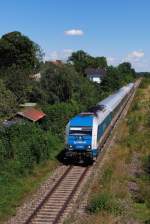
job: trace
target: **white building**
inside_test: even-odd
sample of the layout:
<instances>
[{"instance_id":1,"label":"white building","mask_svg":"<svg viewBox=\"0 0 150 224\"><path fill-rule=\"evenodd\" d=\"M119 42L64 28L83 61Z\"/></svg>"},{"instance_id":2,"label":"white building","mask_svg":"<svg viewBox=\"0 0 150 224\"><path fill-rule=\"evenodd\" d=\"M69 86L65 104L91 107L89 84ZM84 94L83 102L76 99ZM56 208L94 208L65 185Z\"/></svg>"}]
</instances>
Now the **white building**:
<instances>
[{"instance_id":1,"label":"white building","mask_svg":"<svg viewBox=\"0 0 150 224\"><path fill-rule=\"evenodd\" d=\"M102 78L106 75L106 71L103 69L97 68L99 69L91 68L87 68L85 71L86 74L88 79L92 81L97 83L101 83Z\"/></svg>"}]
</instances>

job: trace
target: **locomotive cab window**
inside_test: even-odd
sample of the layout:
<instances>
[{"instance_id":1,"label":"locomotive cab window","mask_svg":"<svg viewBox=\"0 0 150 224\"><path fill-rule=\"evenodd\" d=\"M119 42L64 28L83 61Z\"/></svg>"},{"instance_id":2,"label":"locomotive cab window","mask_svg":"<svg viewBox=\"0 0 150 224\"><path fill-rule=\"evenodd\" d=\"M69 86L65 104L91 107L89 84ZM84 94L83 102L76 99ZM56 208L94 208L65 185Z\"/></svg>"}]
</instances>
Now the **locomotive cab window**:
<instances>
[{"instance_id":1,"label":"locomotive cab window","mask_svg":"<svg viewBox=\"0 0 150 224\"><path fill-rule=\"evenodd\" d=\"M69 131L69 134L72 135L92 135L92 128L90 127L71 127Z\"/></svg>"}]
</instances>

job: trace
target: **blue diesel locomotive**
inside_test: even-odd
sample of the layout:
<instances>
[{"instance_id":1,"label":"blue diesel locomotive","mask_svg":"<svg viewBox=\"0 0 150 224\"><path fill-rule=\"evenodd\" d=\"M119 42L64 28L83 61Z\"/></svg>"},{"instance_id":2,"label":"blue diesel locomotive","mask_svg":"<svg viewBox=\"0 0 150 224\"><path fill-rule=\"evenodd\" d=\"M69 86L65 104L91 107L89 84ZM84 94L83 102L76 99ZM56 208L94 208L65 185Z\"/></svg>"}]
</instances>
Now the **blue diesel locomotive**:
<instances>
[{"instance_id":1,"label":"blue diesel locomotive","mask_svg":"<svg viewBox=\"0 0 150 224\"><path fill-rule=\"evenodd\" d=\"M89 159L95 160L111 129L118 117L131 95L134 89L134 85L135 84L131 83L123 87L116 92L97 104L95 107L90 108L88 112L81 113L70 120L66 127L66 149L65 156L66 158Z\"/></svg>"}]
</instances>

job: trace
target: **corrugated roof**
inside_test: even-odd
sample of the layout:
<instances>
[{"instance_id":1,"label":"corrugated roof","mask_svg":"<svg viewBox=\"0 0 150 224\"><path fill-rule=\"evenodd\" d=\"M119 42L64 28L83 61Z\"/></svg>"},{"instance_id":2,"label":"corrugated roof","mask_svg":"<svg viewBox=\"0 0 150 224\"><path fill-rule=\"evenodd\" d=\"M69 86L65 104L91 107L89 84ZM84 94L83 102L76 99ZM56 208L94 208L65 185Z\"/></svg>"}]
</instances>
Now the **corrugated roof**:
<instances>
[{"instance_id":1,"label":"corrugated roof","mask_svg":"<svg viewBox=\"0 0 150 224\"><path fill-rule=\"evenodd\" d=\"M17 113L19 115L30 120L35 122L41 119L47 115L45 114L41 111L38 110L34 108L28 108L22 111Z\"/></svg>"}]
</instances>

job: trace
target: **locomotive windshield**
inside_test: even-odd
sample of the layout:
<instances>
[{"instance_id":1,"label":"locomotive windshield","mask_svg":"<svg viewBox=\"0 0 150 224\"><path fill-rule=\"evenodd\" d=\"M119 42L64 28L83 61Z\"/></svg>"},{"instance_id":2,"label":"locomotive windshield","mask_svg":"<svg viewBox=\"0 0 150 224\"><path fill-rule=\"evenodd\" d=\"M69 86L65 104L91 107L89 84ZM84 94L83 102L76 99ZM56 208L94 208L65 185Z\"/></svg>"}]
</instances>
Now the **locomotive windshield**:
<instances>
[{"instance_id":1,"label":"locomotive windshield","mask_svg":"<svg viewBox=\"0 0 150 224\"><path fill-rule=\"evenodd\" d=\"M70 127L69 134L72 135L92 135L92 127Z\"/></svg>"}]
</instances>

